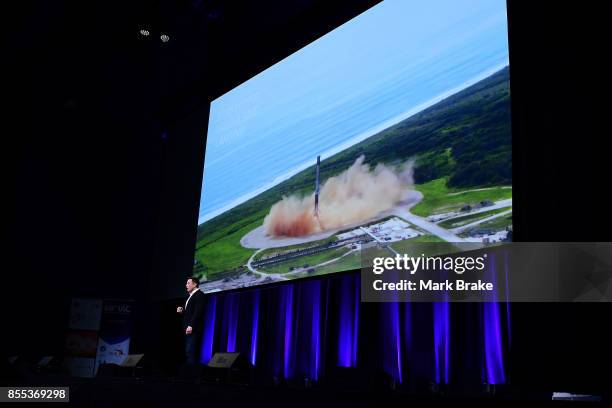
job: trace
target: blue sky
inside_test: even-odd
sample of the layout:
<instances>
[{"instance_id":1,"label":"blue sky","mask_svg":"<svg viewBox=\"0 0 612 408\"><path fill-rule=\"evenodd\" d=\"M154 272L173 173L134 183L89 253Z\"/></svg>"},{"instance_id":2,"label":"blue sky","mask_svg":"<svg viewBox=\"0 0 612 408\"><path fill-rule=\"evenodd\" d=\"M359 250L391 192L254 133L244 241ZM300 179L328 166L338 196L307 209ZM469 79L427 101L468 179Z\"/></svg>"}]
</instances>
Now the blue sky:
<instances>
[{"instance_id":1,"label":"blue sky","mask_svg":"<svg viewBox=\"0 0 612 408\"><path fill-rule=\"evenodd\" d=\"M508 64L506 3L499 0L386 0L293 54L212 102L205 155L205 164L198 225L269 188L315 162L318 154L325 158L399 121L481 79Z\"/></svg>"}]
</instances>

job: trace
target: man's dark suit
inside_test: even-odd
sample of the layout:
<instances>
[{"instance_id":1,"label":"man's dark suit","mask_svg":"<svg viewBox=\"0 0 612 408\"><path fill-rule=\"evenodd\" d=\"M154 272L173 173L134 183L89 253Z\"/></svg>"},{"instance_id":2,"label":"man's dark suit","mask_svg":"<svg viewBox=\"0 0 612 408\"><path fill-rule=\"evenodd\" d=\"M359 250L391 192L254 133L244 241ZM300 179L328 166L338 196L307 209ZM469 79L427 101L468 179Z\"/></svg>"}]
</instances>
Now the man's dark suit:
<instances>
[{"instance_id":1,"label":"man's dark suit","mask_svg":"<svg viewBox=\"0 0 612 408\"><path fill-rule=\"evenodd\" d=\"M183 330L185 331L188 326L192 327L192 334L185 334L185 348L188 364L194 364L199 363L199 354L201 343L203 327L203 317L205 302L205 295L199 290L197 290L188 301L183 312Z\"/></svg>"}]
</instances>

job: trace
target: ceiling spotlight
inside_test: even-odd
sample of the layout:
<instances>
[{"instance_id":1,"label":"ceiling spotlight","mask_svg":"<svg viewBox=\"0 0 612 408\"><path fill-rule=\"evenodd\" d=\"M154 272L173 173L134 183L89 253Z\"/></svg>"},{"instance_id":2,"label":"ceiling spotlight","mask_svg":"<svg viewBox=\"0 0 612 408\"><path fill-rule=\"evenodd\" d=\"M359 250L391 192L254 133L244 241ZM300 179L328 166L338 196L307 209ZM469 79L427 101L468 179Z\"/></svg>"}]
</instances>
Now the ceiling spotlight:
<instances>
[{"instance_id":1,"label":"ceiling spotlight","mask_svg":"<svg viewBox=\"0 0 612 408\"><path fill-rule=\"evenodd\" d=\"M163 33L160 37L160 38L163 43L167 43L169 41L170 37L168 35L164 34Z\"/></svg>"},{"instance_id":2,"label":"ceiling spotlight","mask_svg":"<svg viewBox=\"0 0 612 408\"><path fill-rule=\"evenodd\" d=\"M141 35L146 37L150 35L150 32L149 31L145 29L141 29L139 32Z\"/></svg>"}]
</instances>

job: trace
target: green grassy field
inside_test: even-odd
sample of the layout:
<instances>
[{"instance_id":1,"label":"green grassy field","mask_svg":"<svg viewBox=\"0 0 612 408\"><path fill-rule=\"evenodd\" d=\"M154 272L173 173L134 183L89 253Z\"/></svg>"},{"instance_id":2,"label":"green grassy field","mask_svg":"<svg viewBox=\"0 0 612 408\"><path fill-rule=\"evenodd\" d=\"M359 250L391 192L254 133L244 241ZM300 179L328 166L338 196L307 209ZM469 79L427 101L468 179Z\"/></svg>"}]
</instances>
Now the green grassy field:
<instances>
[{"instance_id":1,"label":"green grassy field","mask_svg":"<svg viewBox=\"0 0 612 408\"><path fill-rule=\"evenodd\" d=\"M249 232L262 224L267 211L261 211L258 213L254 214L241 222L217 230L213 233L202 237L197 243L195 254L195 259L203 266L199 271L201 277L207 277L208 280L213 280L216 272L222 272L238 268L245 264L251 256L256 250L242 247L240 243L241 238Z\"/></svg>"},{"instance_id":2,"label":"green grassy field","mask_svg":"<svg viewBox=\"0 0 612 408\"><path fill-rule=\"evenodd\" d=\"M451 228L456 228L487 217L502 212L507 211L512 208L509 206L505 207L496 209L468 215L442 221L438 225L444 228L450 229Z\"/></svg>"},{"instance_id":3,"label":"green grassy field","mask_svg":"<svg viewBox=\"0 0 612 408\"><path fill-rule=\"evenodd\" d=\"M297 278L327 274L337 272L360 269L361 267L361 256L359 252L353 252L330 264L321 267L315 268L315 272L311 273L304 272L293 275L293 278Z\"/></svg>"},{"instance_id":4,"label":"green grassy field","mask_svg":"<svg viewBox=\"0 0 612 408\"><path fill-rule=\"evenodd\" d=\"M399 241L393 243L389 245L399 253L402 254L410 250L408 249L413 248L415 243L436 243L447 242L440 237L430 234L426 234L411 239Z\"/></svg>"},{"instance_id":5,"label":"green grassy field","mask_svg":"<svg viewBox=\"0 0 612 408\"><path fill-rule=\"evenodd\" d=\"M458 236L465 237L469 236L469 232L475 229L489 229L495 231L500 231L511 225L512 225L512 213L502 216L482 223L467 230L460 234Z\"/></svg>"},{"instance_id":6,"label":"green grassy field","mask_svg":"<svg viewBox=\"0 0 612 408\"><path fill-rule=\"evenodd\" d=\"M484 200L498 201L504 199L512 198L512 188L495 187L490 189L478 191L470 191L467 189L455 189L449 188L447 184L449 178L443 177L423 184L415 184L415 188L423 194L423 200L410 210L414 214L425 217L433 214L453 211L458 210L463 206L467 204L474 205Z\"/></svg>"}]
</instances>

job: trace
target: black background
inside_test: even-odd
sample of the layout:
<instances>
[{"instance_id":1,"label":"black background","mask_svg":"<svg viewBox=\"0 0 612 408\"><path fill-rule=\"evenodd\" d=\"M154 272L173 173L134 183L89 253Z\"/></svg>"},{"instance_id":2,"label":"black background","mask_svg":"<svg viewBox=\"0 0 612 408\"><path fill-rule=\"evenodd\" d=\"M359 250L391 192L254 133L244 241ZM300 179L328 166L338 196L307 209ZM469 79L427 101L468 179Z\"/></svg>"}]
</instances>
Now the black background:
<instances>
[{"instance_id":1,"label":"black background","mask_svg":"<svg viewBox=\"0 0 612 408\"><path fill-rule=\"evenodd\" d=\"M3 201L7 204L1 224L6 240L2 253L4 353L47 355L61 353L71 297L124 298L136 300L132 351L149 351L159 339L160 309L171 303L158 300L181 295L192 261L209 102L375 4L377 1L268 0L259 2L138 0L133 2L109 1L20 2L6 11L8 29L3 39L3 134ZM525 2L511 1L509 7L511 90L513 121L514 224L516 241L609 241L612 224L609 214L610 115L608 47L603 6L596 3ZM611 362L610 336L604 333L612 309L609 304L513 304L512 379L517 384L589 385L602 381ZM147 39L138 35L142 26L152 31ZM170 42L161 44L159 34L168 33Z\"/></svg>"}]
</instances>

